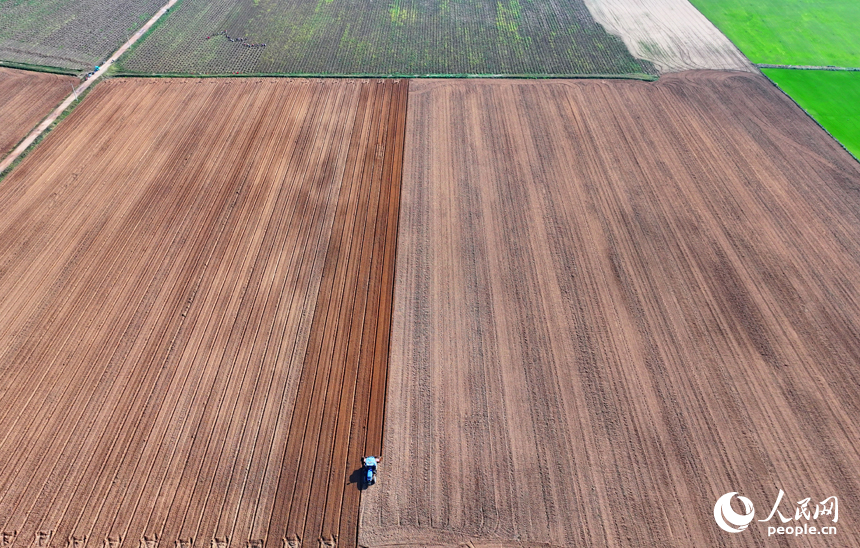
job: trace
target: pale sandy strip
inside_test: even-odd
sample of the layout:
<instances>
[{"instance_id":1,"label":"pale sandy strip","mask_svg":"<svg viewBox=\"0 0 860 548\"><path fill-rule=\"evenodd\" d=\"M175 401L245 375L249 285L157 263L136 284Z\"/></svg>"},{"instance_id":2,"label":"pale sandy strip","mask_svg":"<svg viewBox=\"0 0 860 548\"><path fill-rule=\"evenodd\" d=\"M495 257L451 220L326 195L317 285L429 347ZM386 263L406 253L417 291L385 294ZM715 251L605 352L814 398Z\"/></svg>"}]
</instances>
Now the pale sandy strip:
<instances>
[{"instance_id":1,"label":"pale sandy strip","mask_svg":"<svg viewBox=\"0 0 860 548\"><path fill-rule=\"evenodd\" d=\"M752 72L758 71L731 42L687 0L584 0L594 19L610 33L620 37L635 57L653 62L660 73L676 72L695 69L738 70Z\"/></svg>"}]
</instances>

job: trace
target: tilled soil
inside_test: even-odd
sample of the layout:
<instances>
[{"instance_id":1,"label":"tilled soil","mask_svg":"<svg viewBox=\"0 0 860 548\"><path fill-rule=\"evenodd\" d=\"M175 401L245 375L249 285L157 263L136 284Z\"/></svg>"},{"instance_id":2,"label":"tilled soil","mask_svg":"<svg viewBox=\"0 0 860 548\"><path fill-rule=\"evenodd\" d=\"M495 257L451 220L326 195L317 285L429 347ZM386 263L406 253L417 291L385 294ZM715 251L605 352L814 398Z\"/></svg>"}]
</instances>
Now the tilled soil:
<instances>
[{"instance_id":1,"label":"tilled soil","mask_svg":"<svg viewBox=\"0 0 860 548\"><path fill-rule=\"evenodd\" d=\"M860 425L860 166L765 78L754 74L699 71L667 76L655 83L620 81L412 81L410 93L383 464L378 485L363 496L360 544L367 546L758 546L789 541L767 537L767 527L800 524L838 527L837 536L795 536L790 546L859 546L853 514L860 499ZM755 520L767 520L781 488L786 493L778 509L791 523L755 521L737 535L717 528L714 505L724 493L737 492L754 502ZM794 521L799 500L807 499L809 513L828 497L838 496L840 514Z\"/></svg>"},{"instance_id":2,"label":"tilled soil","mask_svg":"<svg viewBox=\"0 0 860 548\"><path fill-rule=\"evenodd\" d=\"M4 157L64 98L72 93L73 87L80 82L76 77L12 69L0 67L0 122L0 160Z\"/></svg>"},{"instance_id":3,"label":"tilled soil","mask_svg":"<svg viewBox=\"0 0 860 548\"><path fill-rule=\"evenodd\" d=\"M607 31L621 38L632 54L638 58L652 62L661 74L697 69L714 69L756 72L754 67L730 40L687 0L585 0L586 5L593 16Z\"/></svg>"},{"instance_id":4,"label":"tilled soil","mask_svg":"<svg viewBox=\"0 0 860 548\"><path fill-rule=\"evenodd\" d=\"M4 182L0 191L0 510L0 538L4 547L219 548L318 546L322 541L355 545L360 494L354 475L365 452L380 451L407 82L339 80L113 80L102 83Z\"/></svg>"}]
</instances>

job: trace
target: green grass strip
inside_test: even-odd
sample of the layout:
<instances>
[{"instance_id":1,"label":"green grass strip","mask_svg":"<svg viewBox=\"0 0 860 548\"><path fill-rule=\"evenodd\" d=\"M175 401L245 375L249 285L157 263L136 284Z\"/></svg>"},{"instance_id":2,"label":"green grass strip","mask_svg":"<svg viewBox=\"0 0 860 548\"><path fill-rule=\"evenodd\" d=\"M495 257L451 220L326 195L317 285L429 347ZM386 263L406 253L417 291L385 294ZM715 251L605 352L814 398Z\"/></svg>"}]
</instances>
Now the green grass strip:
<instances>
[{"instance_id":1,"label":"green grass strip","mask_svg":"<svg viewBox=\"0 0 860 548\"><path fill-rule=\"evenodd\" d=\"M800 70L794 69L762 69L763 73L796 102L814 119L844 146L856 158L860 158L860 72L847 71Z\"/></svg>"},{"instance_id":2,"label":"green grass strip","mask_svg":"<svg viewBox=\"0 0 860 548\"><path fill-rule=\"evenodd\" d=\"M785 65L832 65L844 67L860 67L860 0L691 0L692 4L722 31L752 62Z\"/></svg>"},{"instance_id":3,"label":"green grass strip","mask_svg":"<svg viewBox=\"0 0 860 548\"><path fill-rule=\"evenodd\" d=\"M0 60L0 67L4 67L23 70L56 74L76 76L82 72L80 71L57 67L24 63Z\"/></svg>"}]
</instances>

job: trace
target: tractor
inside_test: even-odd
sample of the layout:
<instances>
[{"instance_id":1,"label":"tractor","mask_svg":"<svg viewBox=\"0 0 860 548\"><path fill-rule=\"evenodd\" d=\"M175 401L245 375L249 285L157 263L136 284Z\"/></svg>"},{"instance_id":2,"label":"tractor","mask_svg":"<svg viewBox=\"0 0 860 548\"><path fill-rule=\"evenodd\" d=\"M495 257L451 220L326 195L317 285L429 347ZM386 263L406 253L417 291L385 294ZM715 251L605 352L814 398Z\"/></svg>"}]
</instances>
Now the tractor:
<instances>
[{"instance_id":1,"label":"tractor","mask_svg":"<svg viewBox=\"0 0 860 548\"><path fill-rule=\"evenodd\" d=\"M373 456L368 456L363 458L364 481L366 486L374 485L376 481L377 465L378 461L377 457Z\"/></svg>"}]
</instances>

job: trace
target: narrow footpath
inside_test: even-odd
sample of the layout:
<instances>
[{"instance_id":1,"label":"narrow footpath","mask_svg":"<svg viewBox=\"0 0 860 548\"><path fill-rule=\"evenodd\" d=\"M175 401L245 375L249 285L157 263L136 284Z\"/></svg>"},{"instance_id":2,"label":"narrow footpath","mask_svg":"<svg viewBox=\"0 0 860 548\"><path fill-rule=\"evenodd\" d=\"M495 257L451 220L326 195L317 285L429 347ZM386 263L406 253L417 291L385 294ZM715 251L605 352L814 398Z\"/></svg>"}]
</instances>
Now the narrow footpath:
<instances>
[{"instance_id":1,"label":"narrow footpath","mask_svg":"<svg viewBox=\"0 0 860 548\"><path fill-rule=\"evenodd\" d=\"M83 91L87 89L104 74L107 69L115 61L142 36L147 32L149 28L175 4L178 0L170 0L142 27L138 30L118 49L108 58L90 78L83 82L46 118L0 163L0 174L8 167L43 133L50 127L53 123L71 104Z\"/></svg>"}]
</instances>

